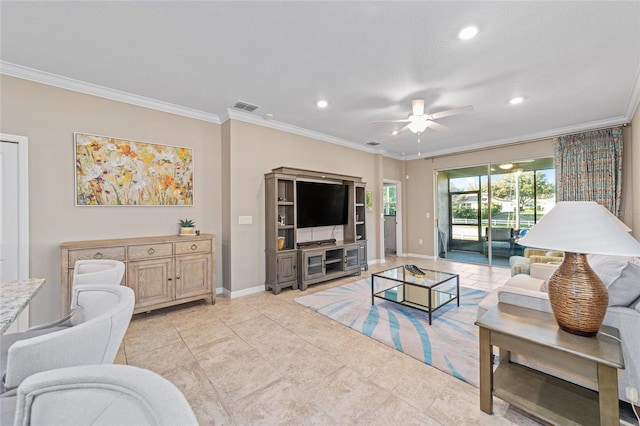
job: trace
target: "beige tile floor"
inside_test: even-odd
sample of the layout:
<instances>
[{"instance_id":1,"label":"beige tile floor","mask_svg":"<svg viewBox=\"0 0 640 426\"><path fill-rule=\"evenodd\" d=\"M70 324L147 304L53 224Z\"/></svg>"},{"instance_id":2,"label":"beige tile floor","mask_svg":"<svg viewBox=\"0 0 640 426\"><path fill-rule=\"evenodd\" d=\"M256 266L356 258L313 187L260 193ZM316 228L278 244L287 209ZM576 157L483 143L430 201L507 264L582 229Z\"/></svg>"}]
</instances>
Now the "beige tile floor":
<instances>
[{"instance_id":1,"label":"beige tile floor","mask_svg":"<svg viewBox=\"0 0 640 426\"><path fill-rule=\"evenodd\" d=\"M196 303L134 316L116 361L153 370L174 383L184 394L192 406L201 424L240 425L276 424L361 425L415 425L502 424L533 425L538 424L498 399L494 400L494 416L480 412L478 389L293 302L297 297L370 276L372 272L407 263L460 274L462 285L490 290L505 283L511 272L506 268L480 266L441 260L435 261L411 258L393 258L382 264L373 265L363 276L354 276L310 286L306 292L289 289L276 296L269 292L231 299L218 297L215 305Z\"/></svg>"}]
</instances>

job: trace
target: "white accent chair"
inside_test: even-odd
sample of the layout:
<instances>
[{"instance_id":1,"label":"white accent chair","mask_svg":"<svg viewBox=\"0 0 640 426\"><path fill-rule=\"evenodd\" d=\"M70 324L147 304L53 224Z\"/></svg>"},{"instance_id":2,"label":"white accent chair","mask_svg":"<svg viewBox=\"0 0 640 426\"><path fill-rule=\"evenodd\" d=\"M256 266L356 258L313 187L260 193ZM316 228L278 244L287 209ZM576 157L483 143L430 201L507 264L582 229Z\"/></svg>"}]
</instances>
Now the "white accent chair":
<instances>
[{"instance_id":1,"label":"white accent chair","mask_svg":"<svg viewBox=\"0 0 640 426\"><path fill-rule=\"evenodd\" d=\"M113 363L132 316L135 299L133 290L127 287L118 285L99 285L79 285L75 287L72 307L73 313L67 318L55 323L31 329L25 332L8 334L0 337L0 366L3 375L0 390L5 393L15 390L27 377L39 372L66 367L83 365Z\"/></svg>"},{"instance_id":2,"label":"white accent chair","mask_svg":"<svg viewBox=\"0 0 640 426\"><path fill-rule=\"evenodd\" d=\"M73 286L77 285L92 284L108 284L119 285L125 273L125 264L121 261L102 259L89 259L87 260L78 260L74 265L73 282Z\"/></svg>"},{"instance_id":3,"label":"white accent chair","mask_svg":"<svg viewBox=\"0 0 640 426\"><path fill-rule=\"evenodd\" d=\"M91 365L52 370L36 374L24 380L17 390L17 395L7 402L1 424L32 425L197 425L198 421L185 396L170 382L154 372L137 367L122 365Z\"/></svg>"}]
</instances>

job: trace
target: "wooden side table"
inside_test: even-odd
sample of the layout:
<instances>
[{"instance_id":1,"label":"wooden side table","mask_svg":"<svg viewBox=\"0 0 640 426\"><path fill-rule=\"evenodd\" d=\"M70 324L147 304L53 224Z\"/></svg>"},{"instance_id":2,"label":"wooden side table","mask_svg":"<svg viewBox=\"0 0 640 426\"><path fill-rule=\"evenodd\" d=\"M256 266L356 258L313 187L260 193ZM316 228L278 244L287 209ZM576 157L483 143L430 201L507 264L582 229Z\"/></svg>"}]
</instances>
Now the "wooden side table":
<instances>
[{"instance_id":1,"label":"wooden side table","mask_svg":"<svg viewBox=\"0 0 640 426\"><path fill-rule=\"evenodd\" d=\"M564 425L619 425L619 412L617 370L625 368L618 328L602 326L598 335L594 337L581 337L560 330L552 314L500 302L475 322L480 328L480 409L491 415L494 395L545 422ZM553 365L568 375L597 383L598 391L593 391L551 375L510 361L510 352L526 355L528 360ZM500 362L494 373L491 359L493 345L500 347Z\"/></svg>"}]
</instances>

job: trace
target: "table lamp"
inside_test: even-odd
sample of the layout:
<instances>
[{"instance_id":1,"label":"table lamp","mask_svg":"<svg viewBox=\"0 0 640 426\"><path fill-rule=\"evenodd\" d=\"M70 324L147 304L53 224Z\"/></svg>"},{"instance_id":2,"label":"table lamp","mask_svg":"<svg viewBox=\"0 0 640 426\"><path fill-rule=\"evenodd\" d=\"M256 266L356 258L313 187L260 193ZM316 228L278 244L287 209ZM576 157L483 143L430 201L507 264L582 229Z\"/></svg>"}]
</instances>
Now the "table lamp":
<instances>
[{"instance_id":1,"label":"table lamp","mask_svg":"<svg viewBox=\"0 0 640 426\"><path fill-rule=\"evenodd\" d=\"M607 209L595 202L585 201L568 201L557 203L526 235L519 240L519 244L534 247L565 252L564 260L548 281L548 294L553 313L560 328L570 333L583 336L595 336L603 321L608 304L608 296L607 289L588 263L586 254L595 254L619 256L640 256L640 243L629 234L630 229Z\"/></svg>"}]
</instances>

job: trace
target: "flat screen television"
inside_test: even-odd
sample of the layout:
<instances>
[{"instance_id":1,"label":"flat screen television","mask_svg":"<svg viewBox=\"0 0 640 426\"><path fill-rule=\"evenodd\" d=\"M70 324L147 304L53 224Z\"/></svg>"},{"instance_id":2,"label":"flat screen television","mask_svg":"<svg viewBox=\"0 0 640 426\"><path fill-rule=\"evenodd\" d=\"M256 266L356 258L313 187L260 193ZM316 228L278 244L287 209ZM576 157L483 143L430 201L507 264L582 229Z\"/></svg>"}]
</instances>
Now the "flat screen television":
<instances>
[{"instance_id":1,"label":"flat screen television","mask_svg":"<svg viewBox=\"0 0 640 426\"><path fill-rule=\"evenodd\" d=\"M296 201L297 227L302 228L337 225L343 225L348 223L348 189L346 185L300 181L296 181Z\"/></svg>"}]
</instances>

